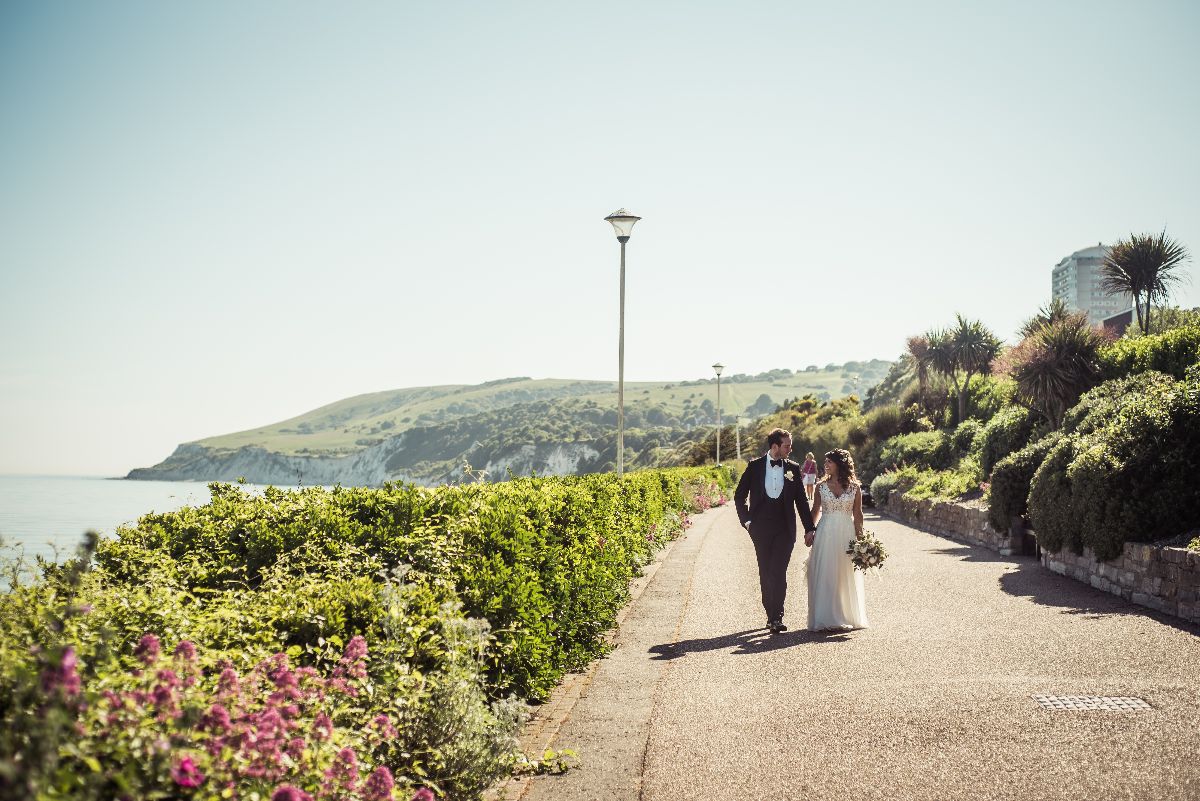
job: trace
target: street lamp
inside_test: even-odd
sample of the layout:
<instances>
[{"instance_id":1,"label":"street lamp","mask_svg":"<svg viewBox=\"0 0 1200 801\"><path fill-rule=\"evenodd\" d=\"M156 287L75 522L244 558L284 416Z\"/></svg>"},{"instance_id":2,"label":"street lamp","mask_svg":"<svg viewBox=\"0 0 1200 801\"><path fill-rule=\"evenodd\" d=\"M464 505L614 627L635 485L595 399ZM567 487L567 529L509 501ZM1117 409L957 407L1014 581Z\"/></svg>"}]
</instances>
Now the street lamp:
<instances>
[{"instance_id":1,"label":"street lamp","mask_svg":"<svg viewBox=\"0 0 1200 801\"><path fill-rule=\"evenodd\" d=\"M721 363L717 363L712 366L717 376L717 423L716 446L716 464L720 467L720 448L721 426L721 411L720 388L720 377L724 367Z\"/></svg>"},{"instance_id":2,"label":"street lamp","mask_svg":"<svg viewBox=\"0 0 1200 801\"><path fill-rule=\"evenodd\" d=\"M624 358L624 308L625 286L625 246L629 239L634 224L642 218L630 214L622 208L607 216L605 220L609 221L615 230L620 246L620 255L619 306L620 310L619 327L619 358L617 468L618 477L623 476L623 384Z\"/></svg>"}]
</instances>

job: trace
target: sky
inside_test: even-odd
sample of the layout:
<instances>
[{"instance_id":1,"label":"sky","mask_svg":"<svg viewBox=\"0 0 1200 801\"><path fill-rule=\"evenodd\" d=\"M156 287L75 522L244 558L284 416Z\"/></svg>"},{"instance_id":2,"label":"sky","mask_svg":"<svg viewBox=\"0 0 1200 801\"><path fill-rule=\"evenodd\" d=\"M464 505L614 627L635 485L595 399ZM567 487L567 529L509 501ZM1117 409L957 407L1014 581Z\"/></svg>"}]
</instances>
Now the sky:
<instances>
[{"instance_id":1,"label":"sky","mask_svg":"<svg viewBox=\"0 0 1200 801\"><path fill-rule=\"evenodd\" d=\"M402 387L479 382L513 376L616 379L619 247L605 216L621 206L640 216L626 251L626 380L701 379L721 360L728 374L898 356L906 336L951 322L957 312L981 320L1005 340L1049 297L1052 266L1077 249L1163 228L1200 258L1200 5L1191 2L835 3L795 2L495 3L140 2L66 3L8 0L0 5L0 473L116 475L163 460L179 443L274 422L351 395ZM1174 301L1200 307L1196 257Z\"/></svg>"}]
</instances>

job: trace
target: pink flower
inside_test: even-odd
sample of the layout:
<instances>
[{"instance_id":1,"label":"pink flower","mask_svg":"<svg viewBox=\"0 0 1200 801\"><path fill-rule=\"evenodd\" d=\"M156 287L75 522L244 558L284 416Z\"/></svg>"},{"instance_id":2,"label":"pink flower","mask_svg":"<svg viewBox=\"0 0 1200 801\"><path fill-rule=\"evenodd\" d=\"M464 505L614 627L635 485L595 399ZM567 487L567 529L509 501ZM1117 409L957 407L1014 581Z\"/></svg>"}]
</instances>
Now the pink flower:
<instances>
[{"instance_id":1,"label":"pink flower","mask_svg":"<svg viewBox=\"0 0 1200 801\"><path fill-rule=\"evenodd\" d=\"M140 640L134 651L134 655L144 664L151 665L157 660L160 650L160 641L154 634L146 633Z\"/></svg>"},{"instance_id":2,"label":"pink flower","mask_svg":"<svg viewBox=\"0 0 1200 801\"><path fill-rule=\"evenodd\" d=\"M392 793L395 783L390 770L385 766L379 766L370 774L363 787L363 798L367 801L391 801Z\"/></svg>"},{"instance_id":3,"label":"pink flower","mask_svg":"<svg viewBox=\"0 0 1200 801\"><path fill-rule=\"evenodd\" d=\"M346 648L343 657L343 661L354 661L365 658L367 654L367 645L364 637L357 635L350 640Z\"/></svg>"},{"instance_id":4,"label":"pink flower","mask_svg":"<svg viewBox=\"0 0 1200 801\"><path fill-rule=\"evenodd\" d=\"M313 724L313 736L319 740L328 740L332 735L333 725L329 716L324 712L319 712L315 718Z\"/></svg>"},{"instance_id":5,"label":"pink flower","mask_svg":"<svg viewBox=\"0 0 1200 801\"><path fill-rule=\"evenodd\" d=\"M200 786L205 780L191 756L184 756L171 770L171 776L177 785L187 788L195 788Z\"/></svg>"},{"instance_id":6,"label":"pink flower","mask_svg":"<svg viewBox=\"0 0 1200 801\"><path fill-rule=\"evenodd\" d=\"M218 694L223 697L239 694L240 688L239 677L233 667L225 667L221 672L218 683Z\"/></svg>"},{"instance_id":7,"label":"pink flower","mask_svg":"<svg viewBox=\"0 0 1200 801\"><path fill-rule=\"evenodd\" d=\"M176 656L188 662L196 661L196 648L194 644L187 640L182 640L177 646L174 652Z\"/></svg>"},{"instance_id":8,"label":"pink flower","mask_svg":"<svg viewBox=\"0 0 1200 801\"><path fill-rule=\"evenodd\" d=\"M312 801L312 797L307 793L289 784L283 784L276 788L271 797L271 801Z\"/></svg>"},{"instance_id":9,"label":"pink flower","mask_svg":"<svg viewBox=\"0 0 1200 801\"><path fill-rule=\"evenodd\" d=\"M42 679L43 692L50 693L60 689L63 694L69 697L78 695L81 688L81 681L76 671L77 661L75 649L71 646L67 646L64 650L58 665L43 672Z\"/></svg>"},{"instance_id":10,"label":"pink flower","mask_svg":"<svg viewBox=\"0 0 1200 801\"><path fill-rule=\"evenodd\" d=\"M411 801L435 801L435 796L429 788L422 787L414 794Z\"/></svg>"},{"instance_id":11,"label":"pink flower","mask_svg":"<svg viewBox=\"0 0 1200 801\"><path fill-rule=\"evenodd\" d=\"M339 787L345 790L354 790L357 783L358 773L358 767L356 754L352 748L347 747L341 749L337 754L333 763L325 772L325 780L323 786L327 792Z\"/></svg>"},{"instance_id":12,"label":"pink flower","mask_svg":"<svg viewBox=\"0 0 1200 801\"><path fill-rule=\"evenodd\" d=\"M372 722L379 734L384 739L394 739L398 734L397 730L390 720L389 716L385 714L379 714L374 718Z\"/></svg>"},{"instance_id":13,"label":"pink flower","mask_svg":"<svg viewBox=\"0 0 1200 801\"><path fill-rule=\"evenodd\" d=\"M202 718L202 727L210 731L218 733L228 732L231 727L231 721L230 716L226 708L222 705L218 703L214 703L210 707L208 711Z\"/></svg>"}]
</instances>

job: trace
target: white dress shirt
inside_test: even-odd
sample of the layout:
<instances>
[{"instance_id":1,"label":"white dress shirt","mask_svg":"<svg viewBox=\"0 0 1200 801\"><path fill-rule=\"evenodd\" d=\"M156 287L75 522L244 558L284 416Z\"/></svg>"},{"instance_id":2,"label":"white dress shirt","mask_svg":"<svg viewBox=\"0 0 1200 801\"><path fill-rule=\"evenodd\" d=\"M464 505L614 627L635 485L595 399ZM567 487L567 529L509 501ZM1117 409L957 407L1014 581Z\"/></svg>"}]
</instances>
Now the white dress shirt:
<instances>
[{"instance_id":1,"label":"white dress shirt","mask_svg":"<svg viewBox=\"0 0 1200 801\"><path fill-rule=\"evenodd\" d=\"M773 467L771 464L771 457L768 451L766 455L765 470L765 490L768 496L773 499L778 499L781 495L784 485L784 470L783 466Z\"/></svg>"}]
</instances>

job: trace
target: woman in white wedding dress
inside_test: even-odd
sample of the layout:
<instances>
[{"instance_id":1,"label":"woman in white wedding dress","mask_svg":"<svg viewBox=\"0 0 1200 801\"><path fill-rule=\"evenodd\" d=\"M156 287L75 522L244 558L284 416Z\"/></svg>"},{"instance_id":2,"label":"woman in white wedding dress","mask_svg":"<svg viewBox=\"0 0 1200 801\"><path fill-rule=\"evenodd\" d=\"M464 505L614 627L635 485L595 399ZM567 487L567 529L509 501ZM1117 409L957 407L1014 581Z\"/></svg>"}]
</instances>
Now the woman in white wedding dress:
<instances>
[{"instance_id":1,"label":"woman in white wedding dress","mask_svg":"<svg viewBox=\"0 0 1200 801\"><path fill-rule=\"evenodd\" d=\"M817 485L812 512L817 528L807 565L808 603L808 629L813 631L863 629L869 626L866 612L863 575L854 569L850 555L846 553L851 541L862 534L863 526L861 487L855 476L853 459L847 450L836 449L826 454L824 464L826 475Z\"/></svg>"}]
</instances>

